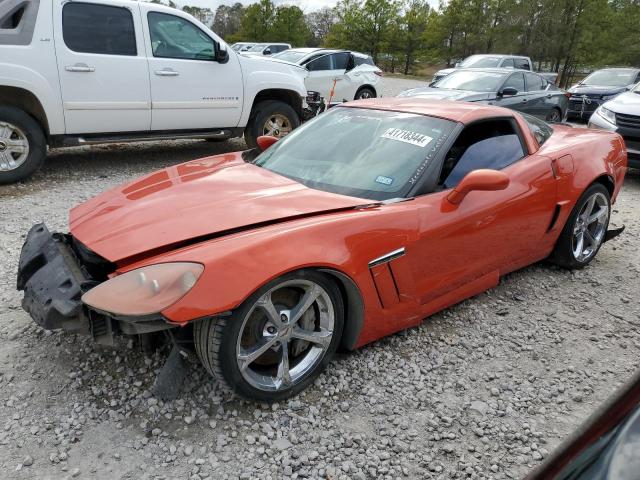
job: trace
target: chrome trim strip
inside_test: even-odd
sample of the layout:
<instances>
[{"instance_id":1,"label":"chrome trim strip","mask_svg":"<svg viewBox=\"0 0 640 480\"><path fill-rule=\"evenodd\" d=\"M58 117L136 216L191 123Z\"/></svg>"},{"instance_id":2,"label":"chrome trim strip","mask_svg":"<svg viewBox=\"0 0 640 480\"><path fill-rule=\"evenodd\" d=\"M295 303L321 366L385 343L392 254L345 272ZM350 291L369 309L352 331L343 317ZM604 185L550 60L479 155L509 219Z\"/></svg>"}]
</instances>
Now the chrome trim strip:
<instances>
[{"instance_id":1,"label":"chrome trim strip","mask_svg":"<svg viewBox=\"0 0 640 480\"><path fill-rule=\"evenodd\" d=\"M404 255L405 253L405 247L400 247L402 248L397 249L379 257L372 260L368 263L368 268L372 268L378 265L389 262Z\"/></svg>"}]
</instances>

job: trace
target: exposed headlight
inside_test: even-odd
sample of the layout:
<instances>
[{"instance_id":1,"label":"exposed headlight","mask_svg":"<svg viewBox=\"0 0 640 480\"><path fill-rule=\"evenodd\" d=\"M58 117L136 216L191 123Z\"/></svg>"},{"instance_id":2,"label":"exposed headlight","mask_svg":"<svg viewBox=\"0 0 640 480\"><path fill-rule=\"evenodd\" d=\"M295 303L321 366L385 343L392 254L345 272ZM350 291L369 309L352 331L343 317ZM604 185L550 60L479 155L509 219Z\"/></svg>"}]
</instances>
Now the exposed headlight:
<instances>
[{"instance_id":1,"label":"exposed headlight","mask_svg":"<svg viewBox=\"0 0 640 480\"><path fill-rule=\"evenodd\" d=\"M152 265L133 270L117 276L93 288L82 296L82 302L98 310L118 315L137 316L157 313L173 304L188 292L194 286L204 269L201 264L185 262L176 262Z\"/></svg>"},{"instance_id":2,"label":"exposed headlight","mask_svg":"<svg viewBox=\"0 0 640 480\"><path fill-rule=\"evenodd\" d=\"M616 120L615 113L612 111L608 109L603 106L600 106L596 111L599 115L610 123L614 125L616 125Z\"/></svg>"}]
</instances>

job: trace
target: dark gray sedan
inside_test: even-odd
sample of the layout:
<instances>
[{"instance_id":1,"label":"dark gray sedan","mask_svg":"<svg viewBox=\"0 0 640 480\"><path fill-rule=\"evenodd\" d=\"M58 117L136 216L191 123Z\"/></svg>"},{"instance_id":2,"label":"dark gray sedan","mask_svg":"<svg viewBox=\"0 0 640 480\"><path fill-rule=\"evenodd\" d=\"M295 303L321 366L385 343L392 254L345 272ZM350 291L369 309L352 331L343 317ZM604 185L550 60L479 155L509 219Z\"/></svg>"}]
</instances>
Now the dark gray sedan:
<instances>
[{"instance_id":1,"label":"dark gray sedan","mask_svg":"<svg viewBox=\"0 0 640 480\"><path fill-rule=\"evenodd\" d=\"M471 102L476 102L505 107L533 115L539 118L552 122L561 122L565 120L568 106L568 94L536 73L522 70L506 69L466 69L456 71L427 87L416 88L404 91L398 96L443 99L447 99Z\"/></svg>"}]
</instances>

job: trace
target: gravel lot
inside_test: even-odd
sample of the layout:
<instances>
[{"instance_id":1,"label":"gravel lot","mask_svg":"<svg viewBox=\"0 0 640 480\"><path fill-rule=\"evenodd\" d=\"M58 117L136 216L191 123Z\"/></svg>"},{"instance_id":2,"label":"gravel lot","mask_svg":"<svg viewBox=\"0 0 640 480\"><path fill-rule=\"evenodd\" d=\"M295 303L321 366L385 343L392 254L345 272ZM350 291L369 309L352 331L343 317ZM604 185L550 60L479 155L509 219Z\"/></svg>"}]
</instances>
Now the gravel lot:
<instances>
[{"instance_id":1,"label":"gravel lot","mask_svg":"<svg viewBox=\"0 0 640 480\"><path fill-rule=\"evenodd\" d=\"M640 283L640 176L630 173L614 211L614 222L628 225L625 234L604 247L590 267L572 274L541 263L506 277L497 288L429 318L420 326L340 357L310 390L289 402L269 406L246 403L218 389L199 365L193 365L185 390L177 401L164 403L148 392L166 353L148 359L134 346L123 342L114 349L95 346L85 338L40 330L20 308L20 295L15 290L15 272L23 236L33 223L44 220L53 229L66 229L67 209L105 189L149 171L190 159L243 148L242 140L217 144L194 140L54 151L44 169L27 183L0 187L0 470L3 478L107 478L278 479L282 478L381 479L522 478L637 368L640 349L640 310L637 299ZM386 78L389 95L413 85L415 81Z\"/></svg>"}]
</instances>

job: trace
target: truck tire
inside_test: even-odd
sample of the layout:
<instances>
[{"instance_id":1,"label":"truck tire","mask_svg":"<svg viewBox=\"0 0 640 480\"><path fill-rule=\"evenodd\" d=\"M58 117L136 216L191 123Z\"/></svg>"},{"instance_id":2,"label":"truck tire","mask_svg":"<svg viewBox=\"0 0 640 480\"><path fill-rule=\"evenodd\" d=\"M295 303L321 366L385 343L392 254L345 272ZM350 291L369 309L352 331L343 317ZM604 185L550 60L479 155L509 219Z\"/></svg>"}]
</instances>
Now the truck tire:
<instances>
[{"instance_id":1,"label":"truck tire","mask_svg":"<svg viewBox=\"0 0 640 480\"><path fill-rule=\"evenodd\" d=\"M281 101L273 100L268 100L257 103L254 107L244 134L245 140L249 148L257 148L257 137L264 135L272 135L280 138L289 133L300 125L300 118L291 106Z\"/></svg>"},{"instance_id":2,"label":"truck tire","mask_svg":"<svg viewBox=\"0 0 640 480\"><path fill-rule=\"evenodd\" d=\"M9 106L0 106L0 184L12 183L26 178L33 174L42 164L46 155L46 140L42 129L38 122L25 112L17 108Z\"/></svg>"}]
</instances>

